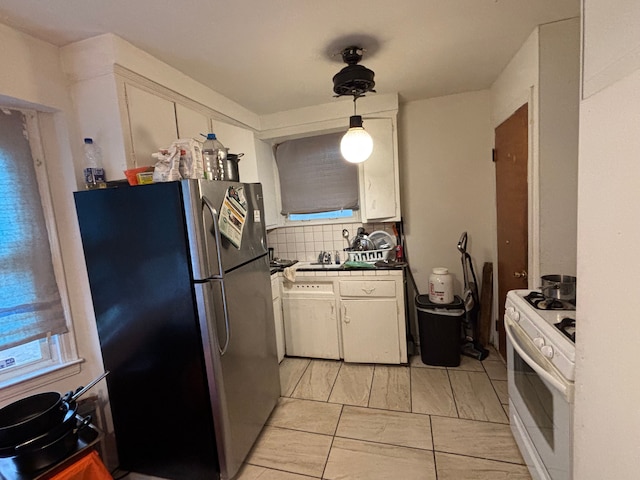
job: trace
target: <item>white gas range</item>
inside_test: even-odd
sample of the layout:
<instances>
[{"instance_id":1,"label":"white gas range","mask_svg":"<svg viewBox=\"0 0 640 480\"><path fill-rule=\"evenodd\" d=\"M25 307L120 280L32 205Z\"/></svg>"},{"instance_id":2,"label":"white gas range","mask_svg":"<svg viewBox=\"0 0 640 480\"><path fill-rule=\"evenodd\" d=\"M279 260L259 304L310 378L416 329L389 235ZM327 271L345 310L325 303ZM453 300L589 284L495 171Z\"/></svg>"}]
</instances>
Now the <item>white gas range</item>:
<instances>
[{"instance_id":1,"label":"white gas range","mask_svg":"<svg viewBox=\"0 0 640 480\"><path fill-rule=\"evenodd\" d=\"M566 303L549 305L538 291L515 290L508 292L505 307L505 328L507 335L507 352L510 419L512 431L533 478L541 480L568 480L572 479L573 408L575 369L575 306ZM541 306L559 308L554 310L542 310Z\"/></svg>"}]
</instances>

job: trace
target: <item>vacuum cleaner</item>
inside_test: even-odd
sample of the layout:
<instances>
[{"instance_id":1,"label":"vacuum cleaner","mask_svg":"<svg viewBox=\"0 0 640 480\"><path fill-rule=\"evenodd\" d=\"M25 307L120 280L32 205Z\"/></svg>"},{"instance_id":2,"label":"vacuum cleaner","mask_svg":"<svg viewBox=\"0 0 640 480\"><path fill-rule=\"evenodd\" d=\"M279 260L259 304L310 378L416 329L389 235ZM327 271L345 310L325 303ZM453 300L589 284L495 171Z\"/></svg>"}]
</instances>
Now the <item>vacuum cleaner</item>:
<instances>
[{"instance_id":1,"label":"vacuum cleaner","mask_svg":"<svg viewBox=\"0 0 640 480\"><path fill-rule=\"evenodd\" d=\"M462 321L463 329L462 336L461 353L465 355L479 360L483 360L489 355L489 351L482 346L477 339L480 308L477 279L474 271L471 257L467 251L467 243L468 239L467 232L463 232L457 245L457 249L461 254L461 259L464 283L462 299L464 303L465 315Z\"/></svg>"}]
</instances>

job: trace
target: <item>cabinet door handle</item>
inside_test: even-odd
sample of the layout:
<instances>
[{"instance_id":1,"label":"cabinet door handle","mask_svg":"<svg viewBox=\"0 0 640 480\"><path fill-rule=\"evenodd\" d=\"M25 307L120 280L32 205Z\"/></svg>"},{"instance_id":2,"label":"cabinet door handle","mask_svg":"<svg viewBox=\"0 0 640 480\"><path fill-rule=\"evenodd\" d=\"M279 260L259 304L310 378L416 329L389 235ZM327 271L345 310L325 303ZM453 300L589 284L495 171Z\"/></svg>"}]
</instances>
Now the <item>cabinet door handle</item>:
<instances>
[{"instance_id":1,"label":"cabinet door handle","mask_svg":"<svg viewBox=\"0 0 640 480\"><path fill-rule=\"evenodd\" d=\"M347 309L346 305L343 305L343 322L346 324L350 323L350 320L348 316L347 315Z\"/></svg>"}]
</instances>

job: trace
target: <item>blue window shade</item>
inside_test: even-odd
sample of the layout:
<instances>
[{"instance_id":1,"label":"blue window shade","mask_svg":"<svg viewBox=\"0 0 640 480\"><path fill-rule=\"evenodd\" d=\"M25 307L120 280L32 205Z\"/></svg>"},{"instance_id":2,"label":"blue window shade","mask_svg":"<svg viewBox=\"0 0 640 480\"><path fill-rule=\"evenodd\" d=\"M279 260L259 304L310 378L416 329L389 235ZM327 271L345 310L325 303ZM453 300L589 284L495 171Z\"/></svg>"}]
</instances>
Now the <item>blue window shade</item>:
<instances>
[{"instance_id":1,"label":"blue window shade","mask_svg":"<svg viewBox=\"0 0 640 480\"><path fill-rule=\"evenodd\" d=\"M50 245L34 165L28 140L25 135L25 119L20 111L2 109L0 113L0 200L3 207L0 211L0 350L44 337L48 334L58 334L67 332L63 308L53 268Z\"/></svg>"}]
</instances>

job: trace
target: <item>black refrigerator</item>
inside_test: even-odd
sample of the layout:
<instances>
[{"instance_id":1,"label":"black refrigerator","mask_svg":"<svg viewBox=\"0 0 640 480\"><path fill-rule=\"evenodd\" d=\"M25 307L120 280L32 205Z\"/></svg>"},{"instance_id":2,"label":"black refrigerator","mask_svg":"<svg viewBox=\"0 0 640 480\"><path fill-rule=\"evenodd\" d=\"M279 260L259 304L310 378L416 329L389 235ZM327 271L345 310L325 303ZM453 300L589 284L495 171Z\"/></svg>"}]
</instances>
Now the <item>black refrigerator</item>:
<instances>
[{"instance_id":1,"label":"black refrigerator","mask_svg":"<svg viewBox=\"0 0 640 480\"><path fill-rule=\"evenodd\" d=\"M110 372L107 383L120 469L171 479L233 479L277 402L280 388L261 185L207 180L184 180L175 182L74 192L75 200L104 366Z\"/></svg>"}]
</instances>

